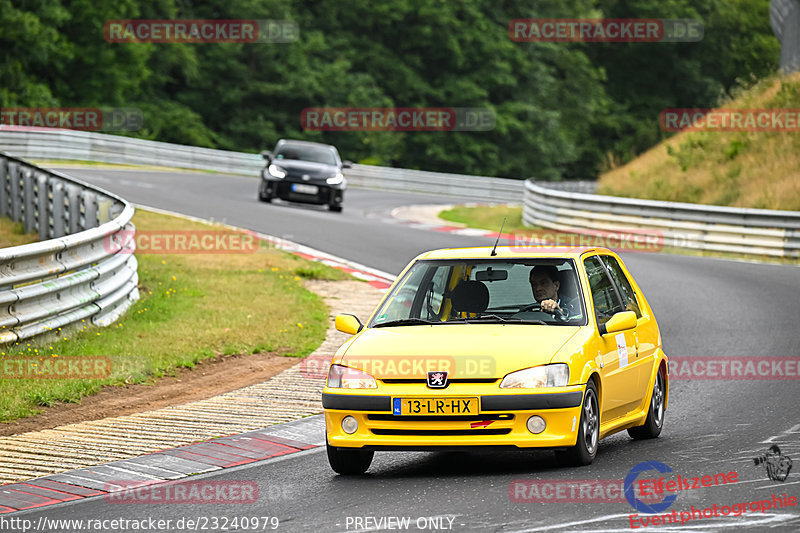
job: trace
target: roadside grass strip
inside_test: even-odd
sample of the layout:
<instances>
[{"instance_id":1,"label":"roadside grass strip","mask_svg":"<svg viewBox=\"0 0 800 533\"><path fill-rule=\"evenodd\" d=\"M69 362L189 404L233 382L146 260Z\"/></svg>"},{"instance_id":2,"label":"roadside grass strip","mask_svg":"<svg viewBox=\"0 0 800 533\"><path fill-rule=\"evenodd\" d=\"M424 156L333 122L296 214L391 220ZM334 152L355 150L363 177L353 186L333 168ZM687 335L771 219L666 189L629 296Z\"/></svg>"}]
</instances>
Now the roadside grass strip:
<instances>
[{"instance_id":1,"label":"roadside grass strip","mask_svg":"<svg viewBox=\"0 0 800 533\"><path fill-rule=\"evenodd\" d=\"M455 206L439 213L439 218L447 221L465 224L469 227L499 232L505 218L504 232L508 232L529 229L524 226L522 220L522 206L499 205L495 206L479 205L481 206Z\"/></svg>"},{"instance_id":2,"label":"roadside grass strip","mask_svg":"<svg viewBox=\"0 0 800 533\"><path fill-rule=\"evenodd\" d=\"M299 449L324 443L323 417L311 416L322 412L321 393L326 377L325 369L335 351L350 337L334 329L332 317L327 317L325 339L310 359L323 372L311 372L300 362L266 381L209 398L139 413L77 423L0 438L0 483L14 483L0 487L0 514L5 506L14 510L26 507L13 505L20 495L12 493L4 504L3 491L27 490L20 483L42 486L56 481L76 484L81 487L109 490L107 485L101 485L103 465L117 470L115 481L126 480L124 471L135 470L142 464L161 470L178 472L158 474L161 478L170 479L263 459L292 451L259 442L265 440ZM309 283L331 309L332 314L348 311L365 318L383 295L381 290L359 281L313 281ZM218 446L227 443L240 448L243 444L241 437L256 438L264 453L255 455ZM241 435L227 439L219 439L243 432L268 433L269 439L256 435ZM80 468L81 473L69 472Z\"/></svg>"},{"instance_id":3,"label":"roadside grass strip","mask_svg":"<svg viewBox=\"0 0 800 533\"><path fill-rule=\"evenodd\" d=\"M44 408L62 402L79 402L82 397L96 393L102 386L147 383L163 376L171 375L180 367L191 368L203 359L232 354L272 353L285 356L302 357L308 355L323 341L328 324L326 307L322 300L303 286L303 279L343 280L351 277L345 272L280 250L256 238L257 248L250 253L160 253L155 248L146 253L137 252L140 298L121 319L105 328L98 328L85 321L75 327L57 331L47 337L30 339L17 344L0 347L0 364L10 366L0 378L0 422L36 415ZM107 362L108 373L85 379L65 378L21 378L13 373L21 360L28 370L54 368L59 357L65 360L88 358ZM133 220L139 233L152 235L160 233L226 231L231 230L163 214L137 210ZM9 221L0 219L0 237L6 245L21 244L22 237L34 241L36 236L20 236Z\"/></svg>"}]
</instances>

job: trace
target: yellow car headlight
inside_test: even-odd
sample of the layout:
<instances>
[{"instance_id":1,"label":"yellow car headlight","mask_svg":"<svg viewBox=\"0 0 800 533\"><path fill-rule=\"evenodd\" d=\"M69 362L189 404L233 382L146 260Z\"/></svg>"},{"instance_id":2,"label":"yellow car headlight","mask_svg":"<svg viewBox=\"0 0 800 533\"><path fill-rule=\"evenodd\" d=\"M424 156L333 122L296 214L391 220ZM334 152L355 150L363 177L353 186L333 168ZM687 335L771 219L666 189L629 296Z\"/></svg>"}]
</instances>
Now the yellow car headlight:
<instances>
[{"instance_id":1,"label":"yellow car headlight","mask_svg":"<svg viewBox=\"0 0 800 533\"><path fill-rule=\"evenodd\" d=\"M562 387L567 385L569 381L569 368L567 364L561 363L534 367L513 372L505 376L500 384L500 388L533 388L556 387Z\"/></svg>"},{"instance_id":2,"label":"yellow car headlight","mask_svg":"<svg viewBox=\"0 0 800 533\"><path fill-rule=\"evenodd\" d=\"M327 387L332 388L362 389L373 388L378 388L375 379L369 374L361 370L339 365L332 365L329 370L327 381Z\"/></svg>"}]
</instances>

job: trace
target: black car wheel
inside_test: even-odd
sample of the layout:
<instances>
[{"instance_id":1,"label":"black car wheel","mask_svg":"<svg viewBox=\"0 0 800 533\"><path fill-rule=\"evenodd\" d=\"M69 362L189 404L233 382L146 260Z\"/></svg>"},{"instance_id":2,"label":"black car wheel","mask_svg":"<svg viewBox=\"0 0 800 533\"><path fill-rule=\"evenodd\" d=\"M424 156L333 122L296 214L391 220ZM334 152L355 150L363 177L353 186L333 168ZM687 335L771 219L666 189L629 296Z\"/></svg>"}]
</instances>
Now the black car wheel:
<instances>
[{"instance_id":1,"label":"black car wheel","mask_svg":"<svg viewBox=\"0 0 800 533\"><path fill-rule=\"evenodd\" d=\"M579 430L576 444L566 450L556 452L557 457L562 464L573 466L583 466L591 464L597 454L599 439L600 413L597 392L594 382L590 380L587 384L579 425Z\"/></svg>"},{"instance_id":2,"label":"black car wheel","mask_svg":"<svg viewBox=\"0 0 800 533\"><path fill-rule=\"evenodd\" d=\"M643 425L627 429L629 435L635 440L639 440L655 438L659 436L663 428L666 392L666 381L664 377L663 371L659 369L651 395L650 404L647 417Z\"/></svg>"},{"instance_id":3,"label":"black car wheel","mask_svg":"<svg viewBox=\"0 0 800 533\"><path fill-rule=\"evenodd\" d=\"M337 473L341 475L357 475L362 474L367 471L372 461L374 455L374 451L365 451L357 449L351 450L333 447L326 443L327 453L330 466Z\"/></svg>"},{"instance_id":4,"label":"black car wheel","mask_svg":"<svg viewBox=\"0 0 800 533\"><path fill-rule=\"evenodd\" d=\"M269 203L270 201L271 203L272 198L269 194L269 189L265 190L265 184L266 183L262 182L259 187L258 198L260 201Z\"/></svg>"},{"instance_id":5,"label":"black car wheel","mask_svg":"<svg viewBox=\"0 0 800 533\"><path fill-rule=\"evenodd\" d=\"M329 210L333 212L340 212L342 211L342 207L341 205L333 204L329 204Z\"/></svg>"}]
</instances>

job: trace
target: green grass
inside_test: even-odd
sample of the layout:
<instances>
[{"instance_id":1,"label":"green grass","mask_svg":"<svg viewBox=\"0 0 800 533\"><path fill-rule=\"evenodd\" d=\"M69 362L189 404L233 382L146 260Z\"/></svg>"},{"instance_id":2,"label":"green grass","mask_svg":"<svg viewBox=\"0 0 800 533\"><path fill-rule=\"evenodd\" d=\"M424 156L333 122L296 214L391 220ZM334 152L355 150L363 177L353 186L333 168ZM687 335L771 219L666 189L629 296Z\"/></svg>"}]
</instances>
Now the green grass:
<instances>
[{"instance_id":1,"label":"green grass","mask_svg":"<svg viewBox=\"0 0 800 533\"><path fill-rule=\"evenodd\" d=\"M514 206L498 205L500 206L479 206L475 207L457 206L439 213L439 217L447 221L465 224L469 227L494 231L499 231L505 217L506 220L503 229L503 233L525 229L522 223L522 206Z\"/></svg>"},{"instance_id":2,"label":"green grass","mask_svg":"<svg viewBox=\"0 0 800 533\"><path fill-rule=\"evenodd\" d=\"M598 183L598 193L636 198L730 206L788 210L800 210L800 136L796 131L756 132L684 131L671 136L624 166L612 169L601 176ZM800 73L761 80L751 87L744 87L736 91L732 99L721 103L720 107L727 109L797 109L800 105Z\"/></svg>"},{"instance_id":3,"label":"green grass","mask_svg":"<svg viewBox=\"0 0 800 533\"><path fill-rule=\"evenodd\" d=\"M9 219L5 218L0 218L0 248L4 248L9 247L32 243L38 241L38 234L34 232L28 233L24 233L24 225L20 222L13 222Z\"/></svg>"},{"instance_id":4,"label":"green grass","mask_svg":"<svg viewBox=\"0 0 800 533\"><path fill-rule=\"evenodd\" d=\"M303 278L339 280L349 278L346 273L268 247L263 244L256 253L173 255L137 254L141 299L117 322L106 328L93 327L87 320L69 331L57 331L58 337L49 339L36 338L0 348L0 364L3 356L20 355L40 360L72 356L108 356L111 361L111 376L105 379L0 379L0 422L38 414L42 407L64 402L79 402L82 397L96 392L103 386L150 382L181 367L191 368L200 360L226 354L246 354L270 352L297 357L308 355L322 343L328 326L328 310L320 298L302 286ZM216 228L178 218L138 210L133 220L139 230L207 230Z\"/></svg>"}]
</instances>

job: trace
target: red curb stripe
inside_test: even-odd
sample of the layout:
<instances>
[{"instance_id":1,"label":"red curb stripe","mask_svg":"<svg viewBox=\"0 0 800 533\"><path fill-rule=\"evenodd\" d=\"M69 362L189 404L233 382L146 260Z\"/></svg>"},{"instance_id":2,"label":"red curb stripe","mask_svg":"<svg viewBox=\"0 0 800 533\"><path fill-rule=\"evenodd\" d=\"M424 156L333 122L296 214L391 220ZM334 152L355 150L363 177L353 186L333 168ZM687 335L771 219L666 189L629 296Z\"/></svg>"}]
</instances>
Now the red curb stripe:
<instances>
[{"instance_id":1,"label":"red curb stripe","mask_svg":"<svg viewBox=\"0 0 800 533\"><path fill-rule=\"evenodd\" d=\"M255 438L295 448L299 450L304 450L318 447L314 445L295 440L267 434L255 433Z\"/></svg>"},{"instance_id":2,"label":"red curb stripe","mask_svg":"<svg viewBox=\"0 0 800 533\"><path fill-rule=\"evenodd\" d=\"M180 458L189 460L209 466L224 467L229 464L227 461L204 455L176 448L159 452L169 455Z\"/></svg>"}]
</instances>

